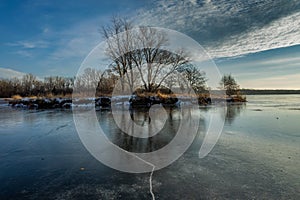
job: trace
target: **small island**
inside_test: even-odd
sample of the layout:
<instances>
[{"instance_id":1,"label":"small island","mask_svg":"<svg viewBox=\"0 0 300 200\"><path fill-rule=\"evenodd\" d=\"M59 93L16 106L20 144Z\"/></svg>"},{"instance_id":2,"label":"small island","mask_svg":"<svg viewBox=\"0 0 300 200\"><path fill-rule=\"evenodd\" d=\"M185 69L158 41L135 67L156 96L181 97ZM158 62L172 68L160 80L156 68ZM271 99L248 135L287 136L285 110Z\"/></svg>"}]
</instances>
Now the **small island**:
<instances>
[{"instance_id":1,"label":"small island","mask_svg":"<svg viewBox=\"0 0 300 200\"><path fill-rule=\"evenodd\" d=\"M74 106L78 105L85 106L95 106L99 108L109 108L112 102L116 103L121 102L125 102L133 108L146 107L150 107L155 104L161 104L164 106L180 107L180 103L186 103L192 100L197 100L197 103L202 106L209 105L223 101L229 103L246 102L246 97L241 94L239 87L232 75L224 75L220 82L220 91L213 91L214 94L223 92L225 90L226 96L210 95L210 91L202 84L200 88L197 84L194 88L196 91L198 88L198 93L193 95L180 96L174 93L170 89L163 86L157 87L154 92L148 92L142 87L134 91L131 95L115 96L112 97L112 91L105 91L111 94L99 94L95 97L81 98L72 96L72 84L68 78L58 77L48 77L43 81L39 81L31 74L24 76L20 81L19 79L7 80L2 80L0 85L2 93L2 98L5 98L9 105L15 108L32 109L70 109ZM10 97L4 94L15 94ZM49 81L53 84L49 88ZM41 89L36 89L38 84ZM93 71L86 71L87 74ZM23 97L19 94L26 95ZM97 88L97 92L101 89Z\"/></svg>"}]
</instances>

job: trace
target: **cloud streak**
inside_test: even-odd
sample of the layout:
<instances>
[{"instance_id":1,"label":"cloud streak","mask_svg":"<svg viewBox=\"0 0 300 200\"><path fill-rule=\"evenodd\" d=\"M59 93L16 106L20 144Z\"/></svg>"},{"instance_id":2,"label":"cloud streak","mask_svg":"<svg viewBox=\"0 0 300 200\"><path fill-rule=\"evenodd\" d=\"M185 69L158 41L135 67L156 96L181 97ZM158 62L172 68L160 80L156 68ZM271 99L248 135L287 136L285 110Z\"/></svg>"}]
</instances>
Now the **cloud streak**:
<instances>
[{"instance_id":1,"label":"cloud streak","mask_svg":"<svg viewBox=\"0 0 300 200\"><path fill-rule=\"evenodd\" d=\"M288 2L283 0L273 1L269 0L241 1L221 0L203 1L199 0L183 1L168 0L166 1L155 1L153 9L144 9L140 10L137 22L142 25L160 26L177 30L187 34L199 42L210 54L213 58L230 57L272 49L300 44L300 11L300 2L293 0Z\"/></svg>"},{"instance_id":2,"label":"cloud streak","mask_svg":"<svg viewBox=\"0 0 300 200\"><path fill-rule=\"evenodd\" d=\"M252 80L246 80L240 81L241 83L241 85L247 85L247 88L266 89L300 89L300 78L299 80L300 74L290 74L292 75L275 76L273 77L259 78L254 81Z\"/></svg>"},{"instance_id":3,"label":"cloud streak","mask_svg":"<svg viewBox=\"0 0 300 200\"><path fill-rule=\"evenodd\" d=\"M236 36L231 39L227 40L220 44L214 47L208 47L208 51L215 57L229 57L258 52L273 49L291 46L300 44L300 12L299 12L292 15L276 20L260 29L255 30L248 33L243 34Z\"/></svg>"},{"instance_id":4,"label":"cloud streak","mask_svg":"<svg viewBox=\"0 0 300 200\"><path fill-rule=\"evenodd\" d=\"M5 79L20 78L24 76L26 74L22 72L21 72L6 68L0 68L0 79Z\"/></svg>"},{"instance_id":5,"label":"cloud streak","mask_svg":"<svg viewBox=\"0 0 300 200\"><path fill-rule=\"evenodd\" d=\"M9 43L6 44L9 46L13 46L25 49L32 49L43 48L47 48L49 47L49 43L43 40L36 40L30 41L26 40L24 41L20 41Z\"/></svg>"}]
</instances>

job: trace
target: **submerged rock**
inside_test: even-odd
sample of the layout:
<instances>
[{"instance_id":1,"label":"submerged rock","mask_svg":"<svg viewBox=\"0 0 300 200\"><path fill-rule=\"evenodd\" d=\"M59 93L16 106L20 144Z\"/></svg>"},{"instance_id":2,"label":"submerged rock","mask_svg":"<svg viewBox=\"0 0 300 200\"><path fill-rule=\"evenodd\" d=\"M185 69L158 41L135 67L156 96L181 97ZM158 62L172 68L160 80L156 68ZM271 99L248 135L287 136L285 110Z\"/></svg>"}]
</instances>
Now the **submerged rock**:
<instances>
[{"instance_id":1,"label":"submerged rock","mask_svg":"<svg viewBox=\"0 0 300 200\"><path fill-rule=\"evenodd\" d=\"M97 106L106 107L110 107L111 105L111 99L108 97L101 97L96 99L95 100L95 105Z\"/></svg>"}]
</instances>

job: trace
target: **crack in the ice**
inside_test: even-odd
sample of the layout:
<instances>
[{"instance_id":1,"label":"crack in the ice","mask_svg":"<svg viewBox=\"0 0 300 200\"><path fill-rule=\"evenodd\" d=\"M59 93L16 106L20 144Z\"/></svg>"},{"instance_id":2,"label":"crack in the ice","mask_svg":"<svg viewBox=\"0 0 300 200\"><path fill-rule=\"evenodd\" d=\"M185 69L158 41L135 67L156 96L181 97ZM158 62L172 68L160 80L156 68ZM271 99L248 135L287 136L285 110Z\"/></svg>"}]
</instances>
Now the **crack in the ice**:
<instances>
[{"instance_id":1,"label":"crack in the ice","mask_svg":"<svg viewBox=\"0 0 300 200\"><path fill-rule=\"evenodd\" d=\"M147 164L151 166L152 166L152 170L149 178L149 190L152 197L152 200L155 200L155 194L153 192L153 187L152 182L153 174L155 170L155 165L154 165L151 163L146 161L139 157L135 155L134 156Z\"/></svg>"},{"instance_id":2,"label":"crack in the ice","mask_svg":"<svg viewBox=\"0 0 300 200\"><path fill-rule=\"evenodd\" d=\"M153 192L153 190L152 179L155 168L154 164L153 167L152 171L150 175L149 181L150 187L150 193L152 197L152 200L155 200L155 196Z\"/></svg>"},{"instance_id":3,"label":"crack in the ice","mask_svg":"<svg viewBox=\"0 0 300 200\"><path fill-rule=\"evenodd\" d=\"M155 170L155 165L153 165L153 164L149 162L144 160L136 155L128 152L129 151L122 150L130 154L131 155L132 155L138 159L142 161L151 166L152 166L152 170L149 178L149 190L152 197L152 200L155 200L155 194L153 192L153 187L152 182L153 174Z\"/></svg>"}]
</instances>

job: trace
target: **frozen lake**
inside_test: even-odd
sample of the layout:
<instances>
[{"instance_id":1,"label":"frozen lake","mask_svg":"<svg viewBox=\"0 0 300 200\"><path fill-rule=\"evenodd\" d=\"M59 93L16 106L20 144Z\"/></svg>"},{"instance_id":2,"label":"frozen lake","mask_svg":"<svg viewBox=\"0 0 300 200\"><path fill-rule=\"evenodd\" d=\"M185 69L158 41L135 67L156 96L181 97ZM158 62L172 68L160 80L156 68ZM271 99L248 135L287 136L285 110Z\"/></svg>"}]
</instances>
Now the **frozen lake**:
<instances>
[{"instance_id":1,"label":"frozen lake","mask_svg":"<svg viewBox=\"0 0 300 200\"><path fill-rule=\"evenodd\" d=\"M220 117L225 118L225 124L222 134L213 150L203 160L198 157L199 149L203 141L205 131L208 125L208 116L213 112L218 112L218 108L214 106L200 108L197 112L201 117L199 130L195 140L186 153L170 166L154 172L152 181L153 189L156 199L300 199L300 95L249 95L247 104L228 106L226 116L220 112ZM151 199L149 184L149 173L135 174L120 172L104 165L91 156L81 142L75 128L72 111L68 110L31 110L13 109L0 103L0 199L124 199ZM170 113L168 121L162 132L150 139L142 139L134 138L123 133L118 129L114 122L111 111L107 110L97 111L98 120L108 138L123 149L134 152L145 152L158 150L171 141L180 121L177 116L178 112L175 108ZM142 125L146 119L142 111L135 113L135 120Z\"/></svg>"}]
</instances>

